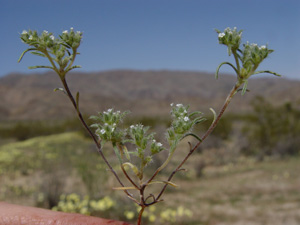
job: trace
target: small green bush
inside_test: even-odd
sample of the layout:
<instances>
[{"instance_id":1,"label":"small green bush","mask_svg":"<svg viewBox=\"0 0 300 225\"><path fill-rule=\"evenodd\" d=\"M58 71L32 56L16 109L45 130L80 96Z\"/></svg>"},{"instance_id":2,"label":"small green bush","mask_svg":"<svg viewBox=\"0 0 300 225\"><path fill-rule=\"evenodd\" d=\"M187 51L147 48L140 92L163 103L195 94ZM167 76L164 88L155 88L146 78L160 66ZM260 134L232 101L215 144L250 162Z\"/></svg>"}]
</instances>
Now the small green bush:
<instances>
[{"instance_id":1,"label":"small green bush","mask_svg":"<svg viewBox=\"0 0 300 225\"><path fill-rule=\"evenodd\" d=\"M286 103L279 106L274 106L272 105L262 97L258 97L251 103L254 110L253 115L249 116L246 124L243 129L244 134L247 136L248 142L246 147L244 147L243 152L247 154L255 155L262 159L266 156L280 156L280 157L299 154L300 148L300 141L299 137L300 129L300 111L293 107L292 103Z\"/></svg>"}]
</instances>

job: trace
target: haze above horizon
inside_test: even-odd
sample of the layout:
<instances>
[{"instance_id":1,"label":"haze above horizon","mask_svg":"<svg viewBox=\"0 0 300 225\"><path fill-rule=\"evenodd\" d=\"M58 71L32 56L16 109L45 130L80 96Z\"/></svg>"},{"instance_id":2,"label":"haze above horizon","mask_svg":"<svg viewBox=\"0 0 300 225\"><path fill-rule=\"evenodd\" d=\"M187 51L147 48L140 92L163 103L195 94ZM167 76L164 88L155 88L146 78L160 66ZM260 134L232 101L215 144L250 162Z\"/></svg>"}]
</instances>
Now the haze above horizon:
<instances>
[{"instance_id":1,"label":"haze above horizon","mask_svg":"<svg viewBox=\"0 0 300 225\"><path fill-rule=\"evenodd\" d=\"M19 34L24 30L30 29L40 31L47 30L57 35L73 26L75 30L83 31L83 42L79 49L81 54L77 59L77 63L83 67L80 71L85 72L121 69L154 70L177 70L200 71L214 73L217 66L224 61L233 61L227 54L226 47L218 44L215 28L222 30L228 27L236 27L243 30L243 42L254 42L260 45L268 44L268 47L275 50L260 66L261 70L269 69L292 79L300 79L300 41L300 0L229 0L225 1L219 0L153 0L149 1L137 0L89 0L85 1L75 0L60 0L45 1L29 0L25 1L17 0L0 0L0 27L2 32L0 46L1 64L0 77L15 72L22 73L43 72L43 70L28 70L28 66L49 64L44 59L28 54L21 63L17 63L19 56L27 47L19 40ZM221 71L227 73L233 73L230 67L223 66Z\"/></svg>"}]
</instances>

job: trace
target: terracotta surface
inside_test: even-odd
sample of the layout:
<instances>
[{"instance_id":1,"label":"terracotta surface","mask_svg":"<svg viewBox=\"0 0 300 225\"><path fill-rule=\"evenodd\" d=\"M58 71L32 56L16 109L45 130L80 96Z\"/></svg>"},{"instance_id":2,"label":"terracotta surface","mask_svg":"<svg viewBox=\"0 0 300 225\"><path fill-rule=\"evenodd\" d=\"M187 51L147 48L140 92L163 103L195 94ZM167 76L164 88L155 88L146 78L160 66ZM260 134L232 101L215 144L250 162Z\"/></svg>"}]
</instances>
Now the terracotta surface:
<instances>
[{"instance_id":1,"label":"terracotta surface","mask_svg":"<svg viewBox=\"0 0 300 225\"><path fill-rule=\"evenodd\" d=\"M81 214L57 212L49 210L31 207L16 205L3 202L0 202L0 225L32 225L130 225L129 223L111 220L103 219L95 217L81 215Z\"/></svg>"}]
</instances>

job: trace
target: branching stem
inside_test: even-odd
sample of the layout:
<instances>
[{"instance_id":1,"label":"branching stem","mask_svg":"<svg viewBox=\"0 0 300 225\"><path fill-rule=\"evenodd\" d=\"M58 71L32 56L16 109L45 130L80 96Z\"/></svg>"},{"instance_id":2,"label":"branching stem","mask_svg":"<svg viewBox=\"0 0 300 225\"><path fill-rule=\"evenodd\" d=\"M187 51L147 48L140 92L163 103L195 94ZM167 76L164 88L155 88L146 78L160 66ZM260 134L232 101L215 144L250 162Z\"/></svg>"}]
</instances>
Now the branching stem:
<instances>
[{"instance_id":1,"label":"branching stem","mask_svg":"<svg viewBox=\"0 0 300 225\"><path fill-rule=\"evenodd\" d=\"M177 167L171 174L168 179L168 181L172 181L171 180L176 173L181 170L181 168L183 165L193 153L200 145L212 132L217 125L226 109L230 102L233 96L234 96L241 84L240 82L237 82L230 92L226 99L224 104L215 120L211 125L209 128L202 137L200 141L191 149L187 155ZM166 187L169 185L166 183L157 197L153 203L158 201L166 189Z\"/></svg>"},{"instance_id":2,"label":"branching stem","mask_svg":"<svg viewBox=\"0 0 300 225\"><path fill-rule=\"evenodd\" d=\"M114 175L119 183L122 187L126 187L125 186L121 180L120 179L120 178L110 164L104 155L102 149L102 147L93 134L93 133L89 127L86 123L80 111L72 94L64 77L62 78L61 76L61 80L68 97L70 97L69 98L77 112L79 119L86 130L92 138L97 147L97 150L100 155L106 164L109 168L109 169ZM131 194L126 190L124 190L124 191L129 198L138 203L138 201L137 200L133 198L132 194Z\"/></svg>"}]
</instances>

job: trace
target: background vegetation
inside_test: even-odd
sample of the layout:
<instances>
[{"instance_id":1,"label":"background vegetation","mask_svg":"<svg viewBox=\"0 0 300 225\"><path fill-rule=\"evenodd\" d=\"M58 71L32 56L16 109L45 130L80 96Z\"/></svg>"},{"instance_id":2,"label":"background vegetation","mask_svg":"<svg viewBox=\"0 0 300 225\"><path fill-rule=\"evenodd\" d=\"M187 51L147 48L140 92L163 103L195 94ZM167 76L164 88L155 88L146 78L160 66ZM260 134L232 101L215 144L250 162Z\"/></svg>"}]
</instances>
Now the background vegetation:
<instances>
[{"instance_id":1,"label":"background vegetation","mask_svg":"<svg viewBox=\"0 0 300 225\"><path fill-rule=\"evenodd\" d=\"M299 151L300 117L299 102L292 100L278 102L258 97L248 100L247 109L238 114L231 111L224 116L217 128L185 166L186 172L178 173L174 181L180 188L169 187L164 198L169 200L150 208L145 215L144 222L155 224L203 224L207 225L222 224L300 224L300 181L299 177L300 165ZM137 215L137 208L119 191L113 191L112 187L118 186L101 160L89 138L82 129L77 119L67 119L63 117L58 119L55 117L47 119L12 119L0 120L0 200L14 203L60 210L129 221L134 221ZM125 122L129 124L142 122L157 133L161 142L165 142L163 132L170 122L168 117L148 114L135 116L135 111ZM165 177L176 165L177 160L183 157L188 149L187 143L182 143L172 163L161 174ZM197 132L204 132L211 122L210 114L205 114L208 119ZM115 164L111 149L107 148L104 152L113 165ZM163 154L154 163L160 164Z\"/></svg>"}]
</instances>

